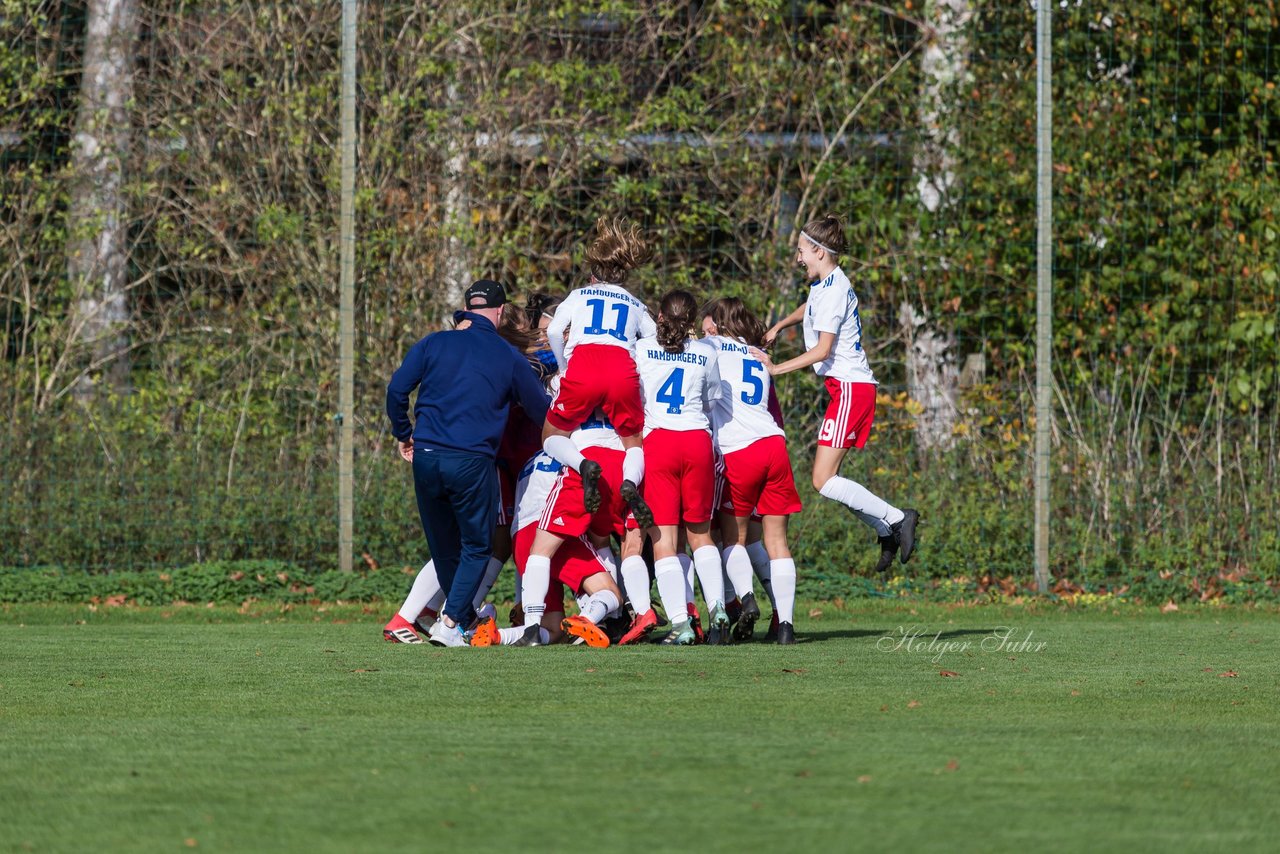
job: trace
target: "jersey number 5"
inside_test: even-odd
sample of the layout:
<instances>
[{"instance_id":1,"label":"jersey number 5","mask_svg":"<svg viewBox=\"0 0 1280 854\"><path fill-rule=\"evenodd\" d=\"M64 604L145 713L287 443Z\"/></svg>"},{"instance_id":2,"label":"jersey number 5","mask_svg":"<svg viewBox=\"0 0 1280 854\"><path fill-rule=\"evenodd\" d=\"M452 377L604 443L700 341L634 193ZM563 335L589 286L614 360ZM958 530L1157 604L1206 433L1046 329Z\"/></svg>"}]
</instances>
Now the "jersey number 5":
<instances>
[{"instance_id":1,"label":"jersey number 5","mask_svg":"<svg viewBox=\"0 0 1280 854\"><path fill-rule=\"evenodd\" d=\"M743 383L751 388L744 390L740 395L743 402L749 405L759 404L763 398L765 389L763 380L760 376L756 376L757 372L763 372L763 364L756 360L743 360Z\"/></svg>"},{"instance_id":2,"label":"jersey number 5","mask_svg":"<svg viewBox=\"0 0 1280 854\"><path fill-rule=\"evenodd\" d=\"M603 327L605 308L605 301L601 299L589 299L586 304L592 309L590 323L581 330L586 335L608 335L620 341L626 341L626 324L629 312L628 306L620 302L614 302L611 306L616 315L614 328L607 330Z\"/></svg>"},{"instance_id":3,"label":"jersey number 5","mask_svg":"<svg viewBox=\"0 0 1280 854\"><path fill-rule=\"evenodd\" d=\"M682 393L684 381L684 368L675 368L667 379L658 390L655 396L657 402L667 404L667 414L680 414L685 399Z\"/></svg>"}]
</instances>

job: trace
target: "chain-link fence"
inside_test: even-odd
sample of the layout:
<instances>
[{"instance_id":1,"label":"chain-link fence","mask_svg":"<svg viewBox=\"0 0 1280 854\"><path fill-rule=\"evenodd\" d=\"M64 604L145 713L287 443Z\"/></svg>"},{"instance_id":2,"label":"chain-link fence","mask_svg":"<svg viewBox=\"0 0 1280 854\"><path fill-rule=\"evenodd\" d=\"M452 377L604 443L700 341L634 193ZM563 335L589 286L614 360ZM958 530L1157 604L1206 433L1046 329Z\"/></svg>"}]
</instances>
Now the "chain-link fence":
<instances>
[{"instance_id":1,"label":"chain-link fence","mask_svg":"<svg viewBox=\"0 0 1280 854\"><path fill-rule=\"evenodd\" d=\"M869 448L847 461L845 473L928 520L914 574L1031 576L1035 189L1034 10L1032 5L956 0L920 3L780 2L749 3L380 2L360 9L358 106L355 552L373 564L416 565L425 556L407 470L394 454L382 411L383 385L409 343L439 327L471 277L497 276L521 295L580 283L583 237L598 214L627 214L643 223L659 251L636 285L652 303L669 287L740 296L772 318L790 311L806 294L792 256L797 223L829 211L845 219L852 250L845 266L858 291L881 403ZM4 339L0 565L106 570L261 556L329 567L336 559L339 4L124 2L125 16L93 27L107 4L14 0L0 11L0 309ZM1168 7L1072 0L1054 6L1055 366L1053 572L1079 582L1120 584L1129 572L1277 577L1277 227L1275 213L1277 11L1271 2L1214 2ZM792 523L801 567L865 572L875 556L867 530L804 486L805 511ZM799 483L807 483L822 393L814 376L791 375L779 381Z\"/></svg>"}]
</instances>

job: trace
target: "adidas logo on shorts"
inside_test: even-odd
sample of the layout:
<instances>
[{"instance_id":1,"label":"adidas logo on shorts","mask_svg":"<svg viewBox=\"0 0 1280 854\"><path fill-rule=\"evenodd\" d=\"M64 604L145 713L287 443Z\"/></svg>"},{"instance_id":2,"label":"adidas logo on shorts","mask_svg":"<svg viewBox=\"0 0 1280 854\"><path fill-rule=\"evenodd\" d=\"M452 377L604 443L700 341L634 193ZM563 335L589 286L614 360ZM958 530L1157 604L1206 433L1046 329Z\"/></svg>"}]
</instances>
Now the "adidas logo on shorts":
<instances>
[{"instance_id":1,"label":"adidas logo on shorts","mask_svg":"<svg viewBox=\"0 0 1280 854\"><path fill-rule=\"evenodd\" d=\"M560 525L565 525L563 517L557 517L553 520L553 524Z\"/></svg>"}]
</instances>

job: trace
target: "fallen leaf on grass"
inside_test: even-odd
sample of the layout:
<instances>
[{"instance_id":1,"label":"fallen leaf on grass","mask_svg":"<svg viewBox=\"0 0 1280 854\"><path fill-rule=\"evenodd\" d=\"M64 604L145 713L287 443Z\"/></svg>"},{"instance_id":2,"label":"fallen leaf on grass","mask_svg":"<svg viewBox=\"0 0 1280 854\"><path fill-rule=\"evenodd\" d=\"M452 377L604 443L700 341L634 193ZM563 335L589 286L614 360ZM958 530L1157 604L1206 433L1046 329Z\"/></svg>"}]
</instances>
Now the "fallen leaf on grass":
<instances>
[{"instance_id":1,"label":"fallen leaf on grass","mask_svg":"<svg viewBox=\"0 0 1280 854\"><path fill-rule=\"evenodd\" d=\"M806 769L796 772L795 776L799 778L807 778L811 776L811 771Z\"/></svg>"},{"instance_id":2,"label":"fallen leaf on grass","mask_svg":"<svg viewBox=\"0 0 1280 854\"><path fill-rule=\"evenodd\" d=\"M194 838L186 838L184 841L184 845L190 848L194 848L198 846L198 841Z\"/></svg>"},{"instance_id":3,"label":"fallen leaf on grass","mask_svg":"<svg viewBox=\"0 0 1280 854\"><path fill-rule=\"evenodd\" d=\"M862 775L857 778L857 783L864 784L870 782L873 778L869 775Z\"/></svg>"},{"instance_id":4,"label":"fallen leaf on grass","mask_svg":"<svg viewBox=\"0 0 1280 854\"><path fill-rule=\"evenodd\" d=\"M1080 696L1080 692L1077 690L1073 689L1070 693L1070 695L1074 697L1076 696Z\"/></svg>"},{"instance_id":5,"label":"fallen leaf on grass","mask_svg":"<svg viewBox=\"0 0 1280 854\"><path fill-rule=\"evenodd\" d=\"M959 768L959 764L957 760L951 759L946 763L945 770L953 772Z\"/></svg>"},{"instance_id":6,"label":"fallen leaf on grass","mask_svg":"<svg viewBox=\"0 0 1280 854\"><path fill-rule=\"evenodd\" d=\"M349 672L356 673L379 672L379 668L358 668Z\"/></svg>"},{"instance_id":7,"label":"fallen leaf on grass","mask_svg":"<svg viewBox=\"0 0 1280 854\"><path fill-rule=\"evenodd\" d=\"M585 672L590 673L596 672L596 668L587 668L586 667Z\"/></svg>"},{"instance_id":8,"label":"fallen leaf on grass","mask_svg":"<svg viewBox=\"0 0 1280 854\"><path fill-rule=\"evenodd\" d=\"M907 708L916 708L922 705L918 700L912 700L907 703Z\"/></svg>"},{"instance_id":9,"label":"fallen leaf on grass","mask_svg":"<svg viewBox=\"0 0 1280 854\"><path fill-rule=\"evenodd\" d=\"M887 705L883 705L879 708L881 712L888 712L889 710L889 706Z\"/></svg>"},{"instance_id":10,"label":"fallen leaf on grass","mask_svg":"<svg viewBox=\"0 0 1280 854\"><path fill-rule=\"evenodd\" d=\"M1177 604L1171 599L1159 609L1163 613L1177 612L1179 609Z\"/></svg>"},{"instance_id":11,"label":"fallen leaf on grass","mask_svg":"<svg viewBox=\"0 0 1280 854\"><path fill-rule=\"evenodd\" d=\"M961 675L959 673L949 670L943 670L939 671L939 675L943 677L958 677Z\"/></svg>"},{"instance_id":12,"label":"fallen leaf on grass","mask_svg":"<svg viewBox=\"0 0 1280 854\"><path fill-rule=\"evenodd\" d=\"M809 618L817 619L823 616L823 613L821 609L814 608L809 611Z\"/></svg>"},{"instance_id":13,"label":"fallen leaf on grass","mask_svg":"<svg viewBox=\"0 0 1280 854\"><path fill-rule=\"evenodd\" d=\"M803 674L808 672L808 670L804 668L796 668L792 669L788 668L783 668L782 672L786 673L797 674Z\"/></svg>"},{"instance_id":14,"label":"fallen leaf on grass","mask_svg":"<svg viewBox=\"0 0 1280 854\"><path fill-rule=\"evenodd\" d=\"M1234 678L1238 677L1238 673L1233 670L1229 670L1218 674L1219 678Z\"/></svg>"}]
</instances>

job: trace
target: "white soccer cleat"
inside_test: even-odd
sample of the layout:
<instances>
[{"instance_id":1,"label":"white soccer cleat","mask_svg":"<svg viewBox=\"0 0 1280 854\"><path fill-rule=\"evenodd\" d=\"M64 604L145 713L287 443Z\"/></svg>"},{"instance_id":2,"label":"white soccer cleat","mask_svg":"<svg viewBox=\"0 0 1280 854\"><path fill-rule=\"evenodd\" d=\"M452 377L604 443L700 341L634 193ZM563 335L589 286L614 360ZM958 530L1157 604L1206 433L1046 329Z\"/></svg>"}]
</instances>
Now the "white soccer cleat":
<instances>
[{"instance_id":1,"label":"white soccer cleat","mask_svg":"<svg viewBox=\"0 0 1280 854\"><path fill-rule=\"evenodd\" d=\"M428 635L428 642L434 645L444 647L458 647L469 646L460 627L448 627L442 618L436 622L431 628Z\"/></svg>"}]
</instances>

